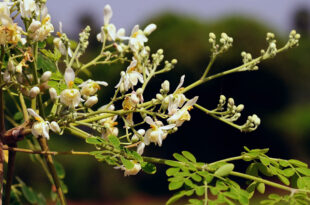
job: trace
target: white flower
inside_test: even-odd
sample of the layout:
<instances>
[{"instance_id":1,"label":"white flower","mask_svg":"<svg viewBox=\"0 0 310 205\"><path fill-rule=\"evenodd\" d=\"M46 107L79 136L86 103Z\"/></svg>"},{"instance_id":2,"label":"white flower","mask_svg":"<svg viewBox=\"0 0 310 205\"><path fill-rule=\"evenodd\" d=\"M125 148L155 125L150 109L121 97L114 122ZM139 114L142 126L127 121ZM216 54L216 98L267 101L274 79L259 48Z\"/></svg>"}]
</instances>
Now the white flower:
<instances>
[{"instance_id":1,"label":"white flower","mask_svg":"<svg viewBox=\"0 0 310 205\"><path fill-rule=\"evenodd\" d=\"M126 92L127 91L131 88L133 89L134 85L135 87L139 81L142 83L144 82L142 74L135 70L137 65L137 61L134 57L131 63L127 68L126 74L123 70L121 73L121 78L119 82L116 86L116 88L120 87L120 91L122 92Z\"/></svg>"},{"instance_id":2,"label":"white flower","mask_svg":"<svg viewBox=\"0 0 310 205\"><path fill-rule=\"evenodd\" d=\"M8 82L7 83L11 81L11 76L8 70L6 70L3 74L3 78L4 82Z\"/></svg>"},{"instance_id":3,"label":"white flower","mask_svg":"<svg viewBox=\"0 0 310 205\"><path fill-rule=\"evenodd\" d=\"M182 90L182 86L184 82L185 76L186 75L182 75L179 84L175 90L172 95L167 96L169 104L168 105L168 113L170 116L177 112L178 111L180 107L182 107L186 100L186 99L185 95L180 92Z\"/></svg>"},{"instance_id":4,"label":"white flower","mask_svg":"<svg viewBox=\"0 0 310 205\"><path fill-rule=\"evenodd\" d=\"M135 25L133 29L132 30L131 35L129 39L129 45L132 50L132 51L137 52L143 47L144 47L144 43L148 41L148 40L143 31L139 29L139 25Z\"/></svg>"},{"instance_id":5,"label":"white flower","mask_svg":"<svg viewBox=\"0 0 310 205\"><path fill-rule=\"evenodd\" d=\"M66 47L64 43L61 38L59 38L61 37L63 32L62 31L62 22L59 22L59 32L57 32L57 35L60 36L56 38L54 38L53 43L55 47L59 50L62 55L66 55L67 53L71 58L72 56L72 51L70 47L70 42L68 42L69 46L68 45L68 50Z\"/></svg>"},{"instance_id":6,"label":"white flower","mask_svg":"<svg viewBox=\"0 0 310 205\"><path fill-rule=\"evenodd\" d=\"M10 16L10 13L9 2L0 2L0 26L1 24L5 26L6 26L10 24L13 24L13 22Z\"/></svg>"},{"instance_id":7,"label":"white flower","mask_svg":"<svg viewBox=\"0 0 310 205\"><path fill-rule=\"evenodd\" d=\"M142 155L144 151L145 145L145 143L143 142L139 144L137 148L137 153L140 155Z\"/></svg>"},{"instance_id":8,"label":"white flower","mask_svg":"<svg viewBox=\"0 0 310 205\"><path fill-rule=\"evenodd\" d=\"M28 112L31 116L35 118L36 122L32 125L32 129L31 131L34 136L38 138L39 136L43 137L47 139L49 139L49 123L48 121L44 121L44 119L40 116L32 109L27 109Z\"/></svg>"},{"instance_id":9,"label":"white flower","mask_svg":"<svg viewBox=\"0 0 310 205\"><path fill-rule=\"evenodd\" d=\"M157 26L154 24L150 24L143 30L145 31L143 31L145 35L149 35L154 31L156 30Z\"/></svg>"},{"instance_id":10,"label":"white flower","mask_svg":"<svg viewBox=\"0 0 310 205\"><path fill-rule=\"evenodd\" d=\"M50 22L50 15L47 15L41 22L33 19L32 22L29 27L28 30L29 37L33 39L35 41L43 41L49 36L51 32L54 32L54 28L52 24Z\"/></svg>"},{"instance_id":11,"label":"white flower","mask_svg":"<svg viewBox=\"0 0 310 205\"><path fill-rule=\"evenodd\" d=\"M57 122L53 121L50 123L50 129L55 133L59 134L61 131L61 130Z\"/></svg>"},{"instance_id":12,"label":"white flower","mask_svg":"<svg viewBox=\"0 0 310 205\"><path fill-rule=\"evenodd\" d=\"M119 132L118 128L115 126L118 125L118 122L116 122L117 116L112 116L114 117L110 117L100 120L100 122L102 125L102 138L106 139L109 138L107 137L111 135L115 136L118 136L118 132Z\"/></svg>"},{"instance_id":13,"label":"white flower","mask_svg":"<svg viewBox=\"0 0 310 205\"><path fill-rule=\"evenodd\" d=\"M151 128L147 130L145 135L144 142L147 146L148 145L152 142L159 145L160 146L162 145L162 141L167 137L167 130L169 130L175 127L175 124L172 124L164 126L163 125L161 121L158 121L154 122L152 118L148 116L145 119L146 123L148 123L149 124Z\"/></svg>"},{"instance_id":14,"label":"white flower","mask_svg":"<svg viewBox=\"0 0 310 205\"><path fill-rule=\"evenodd\" d=\"M4 45L9 43L12 44L16 44L19 42L21 42L23 45L26 41L25 39L21 37L21 35L23 31L21 27L17 26L17 24L13 23L15 24L8 24L5 26L0 26L0 45Z\"/></svg>"},{"instance_id":15,"label":"white flower","mask_svg":"<svg viewBox=\"0 0 310 205\"><path fill-rule=\"evenodd\" d=\"M98 100L97 96L92 96L88 98L84 104L86 107L91 107L97 103L98 101Z\"/></svg>"},{"instance_id":16,"label":"white flower","mask_svg":"<svg viewBox=\"0 0 310 205\"><path fill-rule=\"evenodd\" d=\"M81 95L79 90L78 89L74 89L72 88L74 84L75 74L74 70L71 68L69 67L65 69L64 78L66 83L69 88L62 91L60 95L60 101L64 104L71 108L74 108L78 106L81 100Z\"/></svg>"},{"instance_id":17,"label":"white flower","mask_svg":"<svg viewBox=\"0 0 310 205\"><path fill-rule=\"evenodd\" d=\"M40 88L36 86L35 86L30 89L30 93L29 94L31 98L35 98L40 92Z\"/></svg>"},{"instance_id":18,"label":"white flower","mask_svg":"<svg viewBox=\"0 0 310 205\"><path fill-rule=\"evenodd\" d=\"M134 162L134 167L130 169L127 169L123 166L121 166L121 169L124 170L124 176L127 176L134 175L138 174L141 169L141 165L138 163L132 160L131 161L133 164Z\"/></svg>"},{"instance_id":19,"label":"white flower","mask_svg":"<svg viewBox=\"0 0 310 205\"><path fill-rule=\"evenodd\" d=\"M51 71L47 71L43 73L41 77L41 82L45 82L49 80L52 75L52 72Z\"/></svg>"},{"instance_id":20,"label":"white flower","mask_svg":"<svg viewBox=\"0 0 310 205\"><path fill-rule=\"evenodd\" d=\"M60 99L61 103L62 103L71 108L74 108L78 106L81 100L81 95L78 89L74 89L70 88L62 91L60 95Z\"/></svg>"},{"instance_id":21,"label":"white flower","mask_svg":"<svg viewBox=\"0 0 310 205\"><path fill-rule=\"evenodd\" d=\"M108 4L104 7L103 13L104 19L104 25L108 25L110 21L111 17L112 19L113 13L111 6Z\"/></svg>"},{"instance_id":22,"label":"white flower","mask_svg":"<svg viewBox=\"0 0 310 205\"><path fill-rule=\"evenodd\" d=\"M188 111L191 110L193 105L197 102L198 98L198 96L195 97L187 102L181 109L177 111L170 117L167 120L169 124L174 124L178 127L182 125L185 122L183 121L188 121L192 118L191 117Z\"/></svg>"},{"instance_id":23,"label":"white flower","mask_svg":"<svg viewBox=\"0 0 310 205\"><path fill-rule=\"evenodd\" d=\"M56 101L54 100L58 99L59 95L58 97L57 92L55 88L50 88L49 91L50 97L52 101Z\"/></svg>"},{"instance_id":24,"label":"white flower","mask_svg":"<svg viewBox=\"0 0 310 205\"><path fill-rule=\"evenodd\" d=\"M82 96L87 97L95 94L100 89L100 85L107 86L108 84L107 82L103 81L94 81L90 79L86 81L79 85L80 88L81 86L81 95L84 95Z\"/></svg>"},{"instance_id":25,"label":"white flower","mask_svg":"<svg viewBox=\"0 0 310 205\"><path fill-rule=\"evenodd\" d=\"M29 18L27 19L31 18L32 14L36 9L36 5L34 0L20 0L20 8L21 16L24 18Z\"/></svg>"}]
</instances>

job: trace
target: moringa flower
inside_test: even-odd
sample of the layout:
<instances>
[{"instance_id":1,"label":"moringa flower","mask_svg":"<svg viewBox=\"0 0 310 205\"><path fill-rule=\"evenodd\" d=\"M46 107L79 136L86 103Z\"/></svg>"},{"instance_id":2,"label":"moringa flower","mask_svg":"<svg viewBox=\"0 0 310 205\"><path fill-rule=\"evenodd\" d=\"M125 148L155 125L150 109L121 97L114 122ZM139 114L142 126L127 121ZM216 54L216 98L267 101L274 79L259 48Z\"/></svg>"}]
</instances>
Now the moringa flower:
<instances>
[{"instance_id":1,"label":"moringa flower","mask_svg":"<svg viewBox=\"0 0 310 205\"><path fill-rule=\"evenodd\" d=\"M121 78L119 82L115 87L116 88L120 87L120 91L122 92L126 92L127 91L131 88L133 89L134 85L135 87L139 81L142 83L144 82L142 74L137 71L136 72L137 61L134 57L131 63L127 68L127 70L126 72L122 71L121 74Z\"/></svg>"},{"instance_id":2,"label":"moringa flower","mask_svg":"<svg viewBox=\"0 0 310 205\"><path fill-rule=\"evenodd\" d=\"M40 136L45 138L48 139L49 139L49 123L48 121L44 121L44 119L40 116L32 109L27 109L28 113L36 120L32 126L31 132L35 137L39 138Z\"/></svg>"},{"instance_id":3,"label":"moringa flower","mask_svg":"<svg viewBox=\"0 0 310 205\"><path fill-rule=\"evenodd\" d=\"M9 26L7 25L13 24L13 21L11 17L10 18L10 13L9 2L0 2L0 25Z\"/></svg>"},{"instance_id":4,"label":"moringa flower","mask_svg":"<svg viewBox=\"0 0 310 205\"><path fill-rule=\"evenodd\" d=\"M132 51L137 52L143 47L144 47L144 43L148 41L148 40L143 31L139 29L139 25L135 25L133 29L132 30L131 35L129 39L129 45Z\"/></svg>"},{"instance_id":5,"label":"moringa flower","mask_svg":"<svg viewBox=\"0 0 310 205\"><path fill-rule=\"evenodd\" d=\"M88 98L84 104L86 107L92 107L94 105L98 102L98 97L96 96L92 96Z\"/></svg>"},{"instance_id":6,"label":"moringa flower","mask_svg":"<svg viewBox=\"0 0 310 205\"><path fill-rule=\"evenodd\" d=\"M32 19L32 22L29 27L28 30L29 37L33 39L35 41L43 41L49 36L51 32L54 32L54 28L50 21L50 15L48 15L43 18L42 22Z\"/></svg>"},{"instance_id":7,"label":"moringa flower","mask_svg":"<svg viewBox=\"0 0 310 205\"><path fill-rule=\"evenodd\" d=\"M182 125L185 122L183 121L188 121L192 118L191 117L188 111L191 110L193 105L197 102L198 98L198 96L195 97L187 102L182 108L178 110L170 117L167 120L169 124L174 124L178 127Z\"/></svg>"},{"instance_id":8,"label":"moringa flower","mask_svg":"<svg viewBox=\"0 0 310 205\"><path fill-rule=\"evenodd\" d=\"M156 121L154 122L152 118L148 116L146 117L145 118L145 122L149 124L151 128L147 130L145 136L144 141L145 145L149 145L152 142L159 145L160 146L162 145L162 141L167 137L167 130L169 130L175 127L176 126L175 124L171 124L164 126L163 127L163 123L160 121Z\"/></svg>"},{"instance_id":9,"label":"moringa flower","mask_svg":"<svg viewBox=\"0 0 310 205\"><path fill-rule=\"evenodd\" d=\"M68 67L69 68L66 68L64 76L66 84L67 84L68 88L68 89L63 90L60 95L60 102L71 108L74 108L78 106L81 100L81 95L79 90L77 89L72 88L74 84L75 74L74 70L72 68Z\"/></svg>"},{"instance_id":10,"label":"moringa flower","mask_svg":"<svg viewBox=\"0 0 310 205\"><path fill-rule=\"evenodd\" d=\"M27 18L27 19L31 18L32 14L36 9L36 4L34 0L19 0L20 4L20 9L21 15L23 18Z\"/></svg>"},{"instance_id":11,"label":"moringa flower","mask_svg":"<svg viewBox=\"0 0 310 205\"><path fill-rule=\"evenodd\" d=\"M103 81L94 81L90 79L86 81L79 85L78 87L81 87L81 94L85 97L83 98L94 95L100 88L100 85L107 86L108 84L107 82Z\"/></svg>"}]
</instances>

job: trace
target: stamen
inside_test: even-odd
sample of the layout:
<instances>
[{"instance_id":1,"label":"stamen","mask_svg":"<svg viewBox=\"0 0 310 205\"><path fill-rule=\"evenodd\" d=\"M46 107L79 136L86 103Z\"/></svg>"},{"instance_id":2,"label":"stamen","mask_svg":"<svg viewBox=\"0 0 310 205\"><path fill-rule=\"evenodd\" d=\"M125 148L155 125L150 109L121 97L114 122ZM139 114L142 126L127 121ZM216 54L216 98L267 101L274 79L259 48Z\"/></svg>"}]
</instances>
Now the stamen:
<instances>
[{"instance_id":1,"label":"stamen","mask_svg":"<svg viewBox=\"0 0 310 205\"><path fill-rule=\"evenodd\" d=\"M69 81L68 86L70 88L72 88L74 84L74 82L73 81Z\"/></svg>"}]
</instances>

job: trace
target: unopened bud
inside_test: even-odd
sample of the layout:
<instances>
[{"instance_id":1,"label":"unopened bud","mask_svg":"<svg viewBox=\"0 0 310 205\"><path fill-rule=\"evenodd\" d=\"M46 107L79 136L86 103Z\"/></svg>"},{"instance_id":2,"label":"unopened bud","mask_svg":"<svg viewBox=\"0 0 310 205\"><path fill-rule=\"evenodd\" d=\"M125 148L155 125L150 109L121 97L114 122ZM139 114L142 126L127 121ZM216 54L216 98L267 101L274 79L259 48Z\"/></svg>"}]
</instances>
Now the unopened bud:
<instances>
[{"instance_id":1,"label":"unopened bud","mask_svg":"<svg viewBox=\"0 0 310 205\"><path fill-rule=\"evenodd\" d=\"M49 80L52 74L52 72L51 71L47 71L43 73L41 77L41 82L45 82Z\"/></svg>"},{"instance_id":2,"label":"unopened bud","mask_svg":"<svg viewBox=\"0 0 310 205\"><path fill-rule=\"evenodd\" d=\"M170 84L168 80L165 80L161 85L162 89L166 92L169 92L170 88Z\"/></svg>"},{"instance_id":3,"label":"unopened bud","mask_svg":"<svg viewBox=\"0 0 310 205\"><path fill-rule=\"evenodd\" d=\"M97 96L93 96L89 97L85 103L83 104L88 107L92 107L94 105L98 102L98 100Z\"/></svg>"},{"instance_id":4,"label":"unopened bud","mask_svg":"<svg viewBox=\"0 0 310 205\"><path fill-rule=\"evenodd\" d=\"M50 128L53 132L58 133L62 132L61 131L61 130L57 122L53 121L50 123Z\"/></svg>"},{"instance_id":5,"label":"unopened bud","mask_svg":"<svg viewBox=\"0 0 310 205\"><path fill-rule=\"evenodd\" d=\"M158 93L157 95L156 93L156 98L161 101L164 99L162 95Z\"/></svg>"},{"instance_id":6,"label":"unopened bud","mask_svg":"<svg viewBox=\"0 0 310 205\"><path fill-rule=\"evenodd\" d=\"M50 88L49 91L50 97L52 101L56 100L58 98L56 89L54 88Z\"/></svg>"},{"instance_id":7,"label":"unopened bud","mask_svg":"<svg viewBox=\"0 0 310 205\"><path fill-rule=\"evenodd\" d=\"M157 26L154 24L149 24L144 30L144 34L146 35L150 35L152 32L156 30Z\"/></svg>"},{"instance_id":8,"label":"unopened bud","mask_svg":"<svg viewBox=\"0 0 310 205\"><path fill-rule=\"evenodd\" d=\"M32 88L31 89L29 94L31 98L35 98L40 92L40 91L39 87L36 86Z\"/></svg>"}]
</instances>

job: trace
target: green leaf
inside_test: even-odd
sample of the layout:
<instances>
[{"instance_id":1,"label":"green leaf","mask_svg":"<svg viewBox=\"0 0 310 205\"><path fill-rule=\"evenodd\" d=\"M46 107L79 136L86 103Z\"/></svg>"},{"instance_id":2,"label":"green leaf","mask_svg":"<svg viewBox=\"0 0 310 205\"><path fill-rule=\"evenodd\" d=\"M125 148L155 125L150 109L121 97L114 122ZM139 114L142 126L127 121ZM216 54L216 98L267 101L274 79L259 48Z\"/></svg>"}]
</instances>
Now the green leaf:
<instances>
[{"instance_id":1,"label":"green leaf","mask_svg":"<svg viewBox=\"0 0 310 205\"><path fill-rule=\"evenodd\" d=\"M43 194L41 193L40 192L37 196L37 201L38 205L46 205L47 203L45 198Z\"/></svg>"},{"instance_id":2,"label":"green leaf","mask_svg":"<svg viewBox=\"0 0 310 205\"><path fill-rule=\"evenodd\" d=\"M308 188L309 190L310 186L310 177L299 177L297 180L297 187L300 189Z\"/></svg>"},{"instance_id":3,"label":"green leaf","mask_svg":"<svg viewBox=\"0 0 310 205\"><path fill-rule=\"evenodd\" d=\"M37 200L36 195L32 189L28 187L23 183L22 182L22 187L21 187L23 195L24 195L26 199L29 203L33 204L37 203Z\"/></svg>"},{"instance_id":4,"label":"green leaf","mask_svg":"<svg viewBox=\"0 0 310 205\"><path fill-rule=\"evenodd\" d=\"M279 160L279 164L283 167L288 167L290 165L288 161L286 160Z\"/></svg>"},{"instance_id":5,"label":"green leaf","mask_svg":"<svg viewBox=\"0 0 310 205\"><path fill-rule=\"evenodd\" d=\"M203 186L197 186L195 189L195 191L198 196L202 196L205 192L205 187Z\"/></svg>"},{"instance_id":6,"label":"green leaf","mask_svg":"<svg viewBox=\"0 0 310 205\"><path fill-rule=\"evenodd\" d=\"M230 174L231 170L232 172L234 168L234 164L230 163L229 163L227 164L226 164L220 167L214 174L215 176L220 177L226 176Z\"/></svg>"},{"instance_id":7,"label":"green leaf","mask_svg":"<svg viewBox=\"0 0 310 205\"><path fill-rule=\"evenodd\" d=\"M178 189L182 187L184 183L184 181L177 181L173 182L170 182L169 184L169 188L168 186L169 190L174 190Z\"/></svg>"},{"instance_id":8,"label":"green leaf","mask_svg":"<svg viewBox=\"0 0 310 205\"><path fill-rule=\"evenodd\" d=\"M186 180L184 181L186 185L192 188L195 188L196 186L191 180L187 178L188 179L184 179Z\"/></svg>"},{"instance_id":9,"label":"green leaf","mask_svg":"<svg viewBox=\"0 0 310 205\"><path fill-rule=\"evenodd\" d=\"M14 115L13 119L16 121L19 121L23 119L23 113L21 112L16 112Z\"/></svg>"},{"instance_id":10,"label":"green leaf","mask_svg":"<svg viewBox=\"0 0 310 205\"><path fill-rule=\"evenodd\" d=\"M172 176L179 172L180 170L180 168L170 168L166 170L166 175L168 176Z\"/></svg>"},{"instance_id":11,"label":"green leaf","mask_svg":"<svg viewBox=\"0 0 310 205\"><path fill-rule=\"evenodd\" d=\"M64 194L68 193L68 188L65 183L61 180L60 179L60 183L61 189L62 189Z\"/></svg>"},{"instance_id":12,"label":"green leaf","mask_svg":"<svg viewBox=\"0 0 310 205\"><path fill-rule=\"evenodd\" d=\"M262 194L266 193L265 192L265 184L263 183L259 183L257 187L258 192Z\"/></svg>"},{"instance_id":13,"label":"green leaf","mask_svg":"<svg viewBox=\"0 0 310 205\"><path fill-rule=\"evenodd\" d=\"M111 135L107 137L109 138L108 139L115 148L119 148L120 146L120 142L118 138L115 136Z\"/></svg>"},{"instance_id":14,"label":"green leaf","mask_svg":"<svg viewBox=\"0 0 310 205\"><path fill-rule=\"evenodd\" d=\"M194 174L190 177L197 182L200 182L202 179L202 177L195 173L196 174Z\"/></svg>"},{"instance_id":15,"label":"green leaf","mask_svg":"<svg viewBox=\"0 0 310 205\"><path fill-rule=\"evenodd\" d=\"M189 203L192 205L203 205L203 201L202 200L194 199L189 199Z\"/></svg>"},{"instance_id":16,"label":"green leaf","mask_svg":"<svg viewBox=\"0 0 310 205\"><path fill-rule=\"evenodd\" d=\"M137 160L139 162L143 162L143 157L142 159L141 154L140 156L137 152L133 151L131 153L135 160Z\"/></svg>"},{"instance_id":17,"label":"green leaf","mask_svg":"<svg viewBox=\"0 0 310 205\"><path fill-rule=\"evenodd\" d=\"M179 200L181 198L185 196L185 192L180 192L176 194L170 198L169 199L166 203L166 205L170 205L175 202Z\"/></svg>"},{"instance_id":18,"label":"green leaf","mask_svg":"<svg viewBox=\"0 0 310 205\"><path fill-rule=\"evenodd\" d=\"M302 174L306 176L310 176L310 169L303 167L300 167L296 168L297 171Z\"/></svg>"},{"instance_id":19,"label":"green leaf","mask_svg":"<svg viewBox=\"0 0 310 205\"><path fill-rule=\"evenodd\" d=\"M39 53L38 55L37 62L38 69L42 69L44 73L46 71L56 72L57 68L55 64L56 63L54 63L48 58Z\"/></svg>"},{"instance_id":20,"label":"green leaf","mask_svg":"<svg viewBox=\"0 0 310 205\"><path fill-rule=\"evenodd\" d=\"M283 170L282 169L282 174L287 177L290 177L294 175L295 174L295 170L292 168L288 168Z\"/></svg>"},{"instance_id":21,"label":"green leaf","mask_svg":"<svg viewBox=\"0 0 310 205\"><path fill-rule=\"evenodd\" d=\"M290 186L290 181L285 177L282 175L279 174L277 175L281 182L288 186L289 184Z\"/></svg>"},{"instance_id":22,"label":"green leaf","mask_svg":"<svg viewBox=\"0 0 310 205\"><path fill-rule=\"evenodd\" d=\"M74 80L74 83L79 84L83 83L85 81L80 78L76 77Z\"/></svg>"},{"instance_id":23,"label":"green leaf","mask_svg":"<svg viewBox=\"0 0 310 205\"><path fill-rule=\"evenodd\" d=\"M127 169L132 169L134 167L134 163L129 160L128 160L123 157L119 158L121 159L122 163L125 167Z\"/></svg>"},{"instance_id":24,"label":"green leaf","mask_svg":"<svg viewBox=\"0 0 310 205\"><path fill-rule=\"evenodd\" d=\"M309 166L305 163L298 160L292 159L291 159L287 161L293 165L300 167L307 167Z\"/></svg>"},{"instance_id":25,"label":"green leaf","mask_svg":"<svg viewBox=\"0 0 310 205\"><path fill-rule=\"evenodd\" d=\"M87 138L86 139L86 143L96 145L102 145L103 144L103 140L99 138L95 137L89 137Z\"/></svg>"},{"instance_id":26,"label":"green leaf","mask_svg":"<svg viewBox=\"0 0 310 205\"><path fill-rule=\"evenodd\" d=\"M182 167L182 164L178 162L170 160L166 160L165 163L167 165L175 167Z\"/></svg>"},{"instance_id":27,"label":"green leaf","mask_svg":"<svg viewBox=\"0 0 310 205\"><path fill-rule=\"evenodd\" d=\"M212 174L211 174L206 171L198 171L197 174L198 174L203 177L204 177L207 182L207 183L211 183L211 182L213 179L214 178Z\"/></svg>"},{"instance_id":28,"label":"green leaf","mask_svg":"<svg viewBox=\"0 0 310 205\"><path fill-rule=\"evenodd\" d=\"M55 165L56 172L59 178L62 179L65 177L65 171L63 165L56 161L54 161L54 165Z\"/></svg>"},{"instance_id":29,"label":"green leaf","mask_svg":"<svg viewBox=\"0 0 310 205\"><path fill-rule=\"evenodd\" d=\"M46 47L46 42L44 41L39 41L38 44L38 48L42 49Z\"/></svg>"},{"instance_id":30,"label":"green leaf","mask_svg":"<svg viewBox=\"0 0 310 205\"><path fill-rule=\"evenodd\" d=\"M268 166L270 163L270 159L269 159L266 157L264 157L260 156L259 158L263 165Z\"/></svg>"},{"instance_id":31,"label":"green leaf","mask_svg":"<svg viewBox=\"0 0 310 205\"><path fill-rule=\"evenodd\" d=\"M173 156L175 159L181 162L183 162L187 163L188 161L186 158L181 155L177 153L174 153Z\"/></svg>"},{"instance_id":32,"label":"green leaf","mask_svg":"<svg viewBox=\"0 0 310 205\"><path fill-rule=\"evenodd\" d=\"M187 151L182 151L182 155L186 157L186 158L192 162L196 163L196 157L195 159L194 155Z\"/></svg>"},{"instance_id":33,"label":"green leaf","mask_svg":"<svg viewBox=\"0 0 310 205\"><path fill-rule=\"evenodd\" d=\"M157 170L156 166L154 164L147 162L141 162L141 167L144 172L148 174L155 174Z\"/></svg>"}]
</instances>

